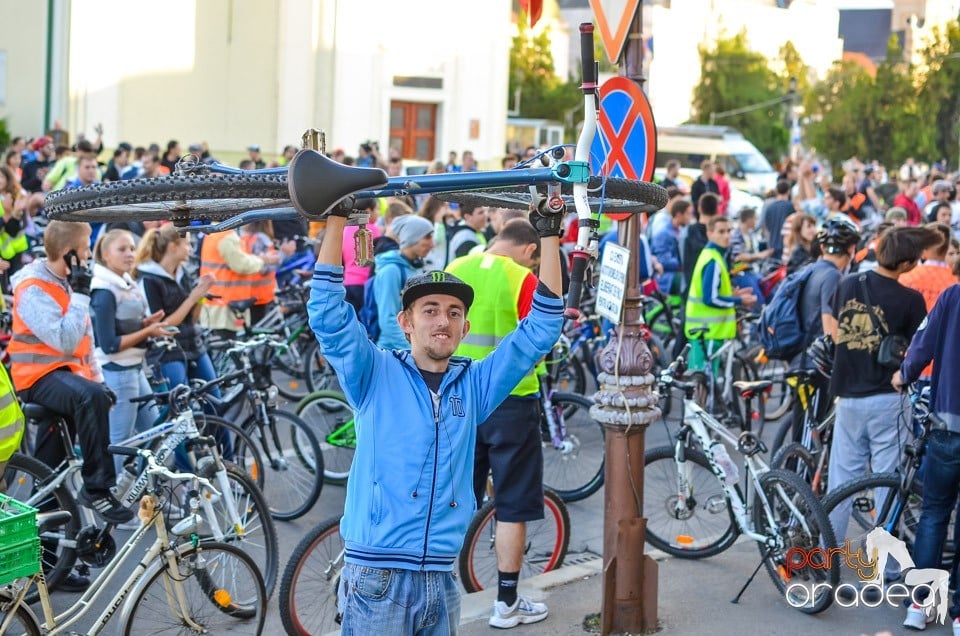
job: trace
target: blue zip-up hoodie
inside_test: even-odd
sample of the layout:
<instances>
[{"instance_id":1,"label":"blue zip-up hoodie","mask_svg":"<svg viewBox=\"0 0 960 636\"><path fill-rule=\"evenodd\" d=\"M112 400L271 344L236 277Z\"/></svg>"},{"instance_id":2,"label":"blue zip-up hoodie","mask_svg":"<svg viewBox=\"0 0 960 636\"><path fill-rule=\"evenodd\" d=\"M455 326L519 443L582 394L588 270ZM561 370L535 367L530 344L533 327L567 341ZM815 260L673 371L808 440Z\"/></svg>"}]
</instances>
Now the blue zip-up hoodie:
<instances>
[{"instance_id":1,"label":"blue zip-up hoodie","mask_svg":"<svg viewBox=\"0 0 960 636\"><path fill-rule=\"evenodd\" d=\"M409 344L406 340L396 318L401 309L401 293L404 282L419 271L397 250L389 250L375 256L375 277L372 285L377 305L377 316L380 328L380 335L376 344L386 349L409 349Z\"/></svg>"},{"instance_id":2,"label":"blue zip-up hoodie","mask_svg":"<svg viewBox=\"0 0 960 636\"><path fill-rule=\"evenodd\" d=\"M431 393L409 351L387 351L371 343L345 297L342 267L316 265L308 309L311 326L355 413L357 445L347 484L347 497L340 530L345 542L345 560L350 563L385 568L451 571L476 508L473 490L473 470L476 427L485 421L535 363L546 354L560 336L563 320L563 303L541 284L536 292L529 315L482 362L452 356L438 394Z\"/></svg>"},{"instance_id":3,"label":"blue zip-up hoodie","mask_svg":"<svg viewBox=\"0 0 960 636\"><path fill-rule=\"evenodd\" d=\"M947 421L952 430L960 432L960 384L960 285L953 285L942 292L933 308L918 329L912 340L900 370L901 378L906 385L916 381L927 364L932 360L934 364L931 382L931 410Z\"/></svg>"}]
</instances>

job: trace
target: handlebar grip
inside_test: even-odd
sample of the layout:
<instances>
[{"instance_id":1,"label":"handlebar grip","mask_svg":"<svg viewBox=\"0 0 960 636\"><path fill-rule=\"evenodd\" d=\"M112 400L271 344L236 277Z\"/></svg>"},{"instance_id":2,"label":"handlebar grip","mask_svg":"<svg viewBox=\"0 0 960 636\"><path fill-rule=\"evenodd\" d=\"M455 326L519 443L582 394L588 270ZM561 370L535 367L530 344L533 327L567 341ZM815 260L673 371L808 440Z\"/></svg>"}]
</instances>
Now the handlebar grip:
<instances>
[{"instance_id":1,"label":"handlebar grip","mask_svg":"<svg viewBox=\"0 0 960 636\"><path fill-rule=\"evenodd\" d=\"M685 363L688 359L691 348L691 343L687 342L684 347L679 354L678 359L682 359Z\"/></svg>"},{"instance_id":2,"label":"handlebar grip","mask_svg":"<svg viewBox=\"0 0 960 636\"><path fill-rule=\"evenodd\" d=\"M579 25L583 87L593 89L597 81L595 60L594 57L594 24L587 22Z\"/></svg>"},{"instance_id":3,"label":"handlebar grip","mask_svg":"<svg viewBox=\"0 0 960 636\"><path fill-rule=\"evenodd\" d=\"M139 454L139 449L132 447L123 446L115 445L108 445L108 451L113 454L133 457L137 457Z\"/></svg>"},{"instance_id":4,"label":"handlebar grip","mask_svg":"<svg viewBox=\"0 0 960 636\"><path fill-rule=\"evenodd\" d=\"M573 262L570 275L570 282L565 315L569 318L578 318L580 315L580 305L586 269L589 261L589 255L584 252L573 252Z\"/></svg>"}]
</instances>

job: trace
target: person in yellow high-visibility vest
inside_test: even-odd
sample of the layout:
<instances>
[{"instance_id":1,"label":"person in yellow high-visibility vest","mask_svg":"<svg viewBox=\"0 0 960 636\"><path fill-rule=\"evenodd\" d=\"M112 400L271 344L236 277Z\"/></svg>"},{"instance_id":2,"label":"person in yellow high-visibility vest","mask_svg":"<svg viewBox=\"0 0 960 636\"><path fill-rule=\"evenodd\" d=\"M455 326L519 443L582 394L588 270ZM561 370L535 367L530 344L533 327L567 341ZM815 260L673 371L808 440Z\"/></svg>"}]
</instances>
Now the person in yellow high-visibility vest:
<instances>
[{"instance_id":1,"label":"person in yellow high-visibility vest","mask_svg":"<svg viewBox=\"0 0 960 636\"><path fill-rule=\"evenodd\" d=\"M758 301L750 289L733 289L725 257L731 238L731 229L729 218L716 216L708 221L707 232L708 243L701 252L695 265L685 309L684 334L691 344L690 360L688 366L690 370L704 370L709 356L720 348L724 342L737 336L736 311L737 306L750 307Z\"/></svg>"},{"instance_id":2,"label":"person in yellow high-visibility vest","mask_svg":"<svg viewBox=\"0 0 960 636\"><path fill-rule=\"evenodd\" d=\"M474 488L478 507L482 505L488 476L492 472L497 505L497 542L498 592L490 622L491 626L505 628L546 619L548 610L546 605L518 595L517 587L526 541L526 523L543 518L543 464L539 423L539 383L535 368L530 368L508 397L477 429L474 465ZM526 219L516 219L505 224L486 252L471 254L453 260L445 270L472 286L475 294L471 314L471 328L458 347L456 354L479 360L491 353L506 336L516 330L519 323L530 311L538 281L530 270L539 258L541 243L537 230Z\"/></svg>"},{"instance_id":3,"label":"person in yellow high-visibility vest","mask_svg":"<svg viewBox=\"0 0 960 636\"><path fill-rule=\"evenodd\" d=\"M24 429L24 418L12 383L5 369L0 365L0 492L6 492L4 477L7 463L14 453L19 449Z\"/></svg>"}]
</instances>

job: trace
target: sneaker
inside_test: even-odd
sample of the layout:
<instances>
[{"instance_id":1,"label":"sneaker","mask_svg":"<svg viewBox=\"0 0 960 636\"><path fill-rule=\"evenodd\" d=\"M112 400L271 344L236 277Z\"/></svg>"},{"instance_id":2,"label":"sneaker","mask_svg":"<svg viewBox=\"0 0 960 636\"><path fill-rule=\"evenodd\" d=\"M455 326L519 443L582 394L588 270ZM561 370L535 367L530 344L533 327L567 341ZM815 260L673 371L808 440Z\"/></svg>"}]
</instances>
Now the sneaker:
<instances>
[{"instance_id":1,"label":"sneaker","mask_svg":"<svg viewBox=\"0 0 960 636\"><path fill-rule=\"evenodd\" d=\"M548 614L548 610L546 604L534 602L528 598L518 595L517 601L510 607L500 601L494 602L494 611L488 622L490 626L503 629L515 627L520 624L527 624L534 623L544 620Z\"/></svg>"},{"instance_id":2,"label":"sneaker","mask_svg":"<svg viewBox=\"0 0 960 636\"><path fill-rule=\"evenodd\" d=\"M960 618L957 618L952 621L952 628L954 636L960 636Z\"/></svg>"},{"instance_id":3,"label":"sneaker","mask_svg":"<svg viewBox=\"0 0 960 636\"><path fill-rule=\"evenodd\" d=\"M96 511L107 522L118 524L128 522L135 516L134 511L126 508L120 503L112 493L108 491L104 493L97 494L89 493L84 485L80 491L77 499L83 505Z\"/></svg>"},{"instance_id":4,"label":"sneaker","mask_svg":"<svg viewBox=\"0 0 960 636\"><path fill-rule=\"evenodd\" d=\"M907 611L903 626L918 630L924 630L929 622L933 622L933 616L928 614L925 608L920 607L915 604L911 604ZM954 634L960 636L960 632L958 632L957 621L954 621Z\"/></svg>"}]
</instances>

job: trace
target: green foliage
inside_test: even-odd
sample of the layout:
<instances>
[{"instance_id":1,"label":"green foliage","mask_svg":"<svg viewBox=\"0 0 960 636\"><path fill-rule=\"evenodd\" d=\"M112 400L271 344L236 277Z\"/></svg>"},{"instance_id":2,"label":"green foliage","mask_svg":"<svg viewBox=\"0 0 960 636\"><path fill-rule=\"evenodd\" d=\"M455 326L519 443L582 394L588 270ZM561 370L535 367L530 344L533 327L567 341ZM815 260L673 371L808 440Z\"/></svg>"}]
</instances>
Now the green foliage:
<instances>
[{"instance_id":1,"label":"green foliage","mask_svg":"<svg viewBox=\"0 0 960 636\"><path fill-rule=\"evenodd\" d=\"M0 151L6 150L11 142L11 137L6 119L4 118L0 118Z\"/></svg>"},{"instance_id":2,"label":"green foliage","mask_svg":"<svg viewBox=\"0 0 960 636\"><path fill-rule=\"evenodd\" d=\"M520 116L528 118L542 118L565 122L571 110L577 110L570 122L572 128L582 119L581 105L582 95L579 86L579 78L564 80L557 76L550 48L550 37L546 29L539 34L534 34L528 25L529 21L526 14L521 13L518 20L518 31L513 39L510 54L510 70L508 104L512 106L516 89L520 88ZM573 133L568 129L568 135Z\"/></svg>"},{"instance_id":3,"label":"green foliage","mask_svg":"<svg viewBox=\"0 0 960 636\"><path fill-rule=\"evenodd\" d=\"M917 70L917 82L920 86L918 97L918 112L922 113L925 126L922 139L924 155L932 159L947 158L953 165L958 152L958 138L960 134L960 93L957 89L960 84L960 22L954 20L941 29L934 28L932 43L920 52L921 62Z\"/></svg>"},{"instance_id":4,"label":"green foliage","mask_svg":"<svg viewBox=\"0 0 960 636\"><path fill-rule=\"evenodd\" d=\"M768 59L748 48L745 31L733 37L719 39L713 49L699 48L702 69L701 82L694 88L693 104L696 122L703 124L710 123L711 113L718 113L776 100L786 95L781 79L769 66ZM730 126L738 130L770 159L777 160L787 151L789 132L786 122L786 110L783 103L776 103L767 107L736 115L716 119L716 124Z\"/></svg>"},{"instance_id":5,"label":"green foliage","mask_svg":"<svg viewBox=\"0 0 960 636\"><path fill-rule=\"evenodd\" d=\"M925 118L921 116L912 68L904 62L896 38L890 38L886 60L878 65L875 78L855 62L836 63L827 75L812 91L805 101L806 112L812 120L806 131L807 144L829 159L834 165L855 155L861 158L877 159L889 166L899 165L907 156L924 156Z\"/></svg>"}]
</instances>

